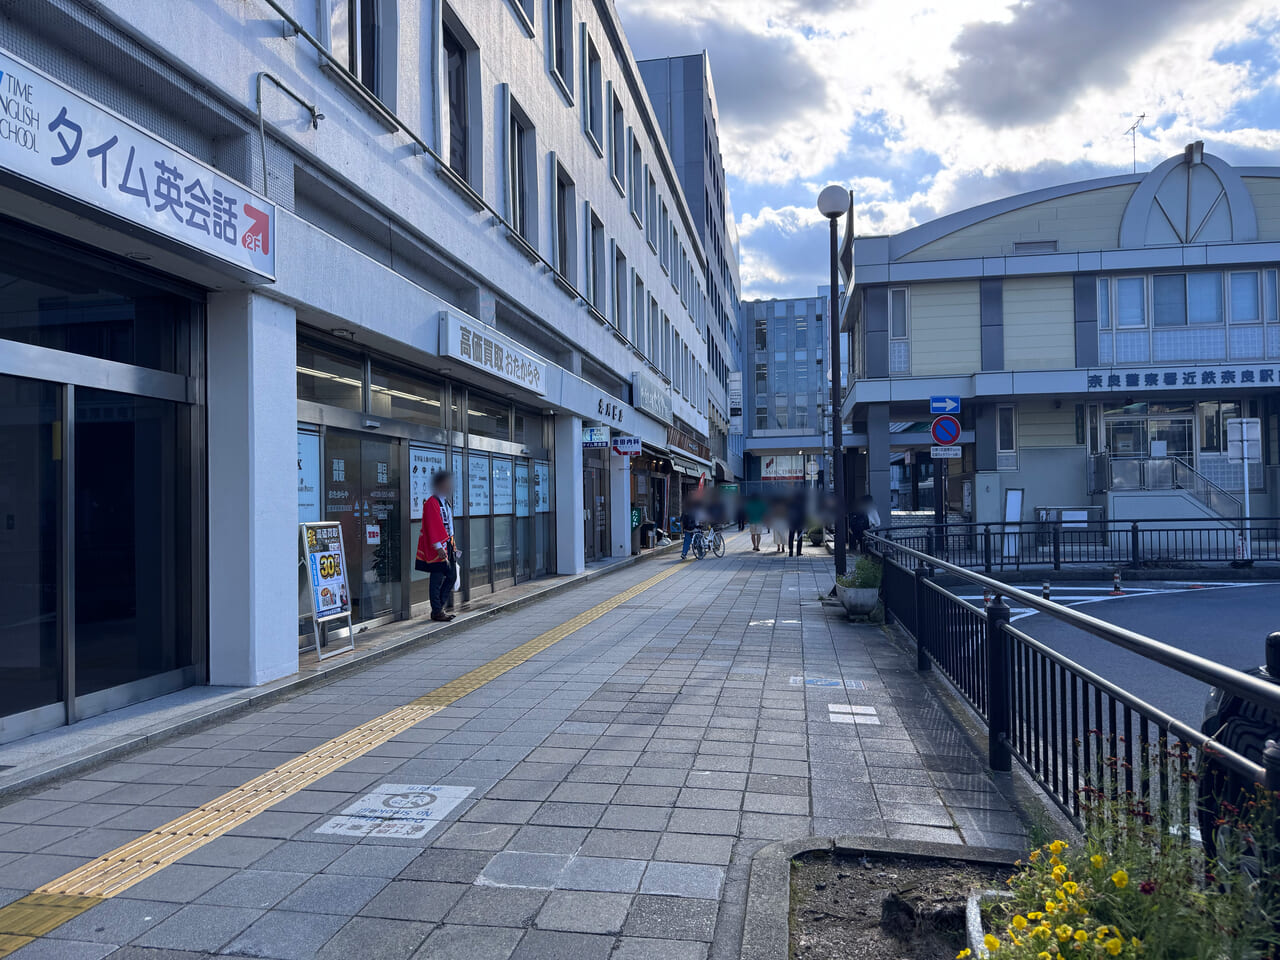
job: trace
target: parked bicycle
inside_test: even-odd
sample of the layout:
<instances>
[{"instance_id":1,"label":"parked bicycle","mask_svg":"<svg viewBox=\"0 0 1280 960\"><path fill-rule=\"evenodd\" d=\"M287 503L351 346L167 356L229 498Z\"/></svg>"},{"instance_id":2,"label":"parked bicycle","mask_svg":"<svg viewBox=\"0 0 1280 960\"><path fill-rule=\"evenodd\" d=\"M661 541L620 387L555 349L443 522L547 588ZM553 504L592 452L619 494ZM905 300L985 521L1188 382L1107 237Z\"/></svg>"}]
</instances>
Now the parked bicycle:
<instances>
[{"instance_id":1,"label":"parked bicycle","mask_svg":"<svg viewBox=\"0 0 1280 960\"><path fill-rule=\"evenodd\" d=\"M722 558L725 554L725 540L721 532L717 529L709 529L699 526L695 531L691 545L692 550L697 559L702 559L709 550L717 557Z\"/></svg>"}]
</instances>

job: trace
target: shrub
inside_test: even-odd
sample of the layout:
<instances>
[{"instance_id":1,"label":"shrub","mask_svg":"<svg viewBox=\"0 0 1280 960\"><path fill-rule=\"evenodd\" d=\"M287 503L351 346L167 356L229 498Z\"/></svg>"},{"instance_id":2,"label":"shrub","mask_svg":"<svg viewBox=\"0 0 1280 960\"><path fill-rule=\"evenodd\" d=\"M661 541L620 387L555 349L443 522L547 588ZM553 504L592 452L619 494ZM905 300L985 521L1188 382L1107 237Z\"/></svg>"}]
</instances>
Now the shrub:
<instances>
[{"instance_id":1,"label":"shrub","mask_svg":"<svg viewBox=\"0 0 1280 960\"><path fill-rule=\"evenodd\" d=\"M881 563L874 557L867 555L863 555L856 561L853 571L837 578L838 585L847 588L879 588L881 584L882 572Z\"/></svg>"}]
</instances>

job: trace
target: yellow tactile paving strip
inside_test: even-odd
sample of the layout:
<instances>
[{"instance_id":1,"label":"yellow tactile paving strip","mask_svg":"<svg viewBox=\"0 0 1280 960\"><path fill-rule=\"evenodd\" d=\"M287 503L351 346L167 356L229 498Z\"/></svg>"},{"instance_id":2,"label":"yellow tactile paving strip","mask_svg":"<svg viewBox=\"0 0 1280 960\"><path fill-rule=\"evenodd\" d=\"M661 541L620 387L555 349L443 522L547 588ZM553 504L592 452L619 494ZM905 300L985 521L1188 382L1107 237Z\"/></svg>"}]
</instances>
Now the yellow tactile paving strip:
<instances>
[{"instance_id":1,"label":"yellow tactile paving strip","mask_svg":"<svg viewBox=\"0 0 1280 960\"><path fill-rule=\"evenodd\" d=\"M0 959L107 899L113 897L373 749L547 649L677 572L681 567L674 565L413 701L365 723L233 789L206 804L46 884L33 893L0 909Z\"/></svg>"}]
</instances>

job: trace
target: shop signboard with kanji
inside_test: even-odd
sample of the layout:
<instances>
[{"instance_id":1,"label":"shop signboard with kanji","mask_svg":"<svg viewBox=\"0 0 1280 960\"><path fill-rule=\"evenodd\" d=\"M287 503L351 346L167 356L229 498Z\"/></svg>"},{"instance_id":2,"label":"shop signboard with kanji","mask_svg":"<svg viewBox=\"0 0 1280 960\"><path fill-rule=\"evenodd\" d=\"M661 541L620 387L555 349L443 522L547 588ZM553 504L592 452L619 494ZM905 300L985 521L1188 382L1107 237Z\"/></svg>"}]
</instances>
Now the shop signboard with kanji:
<instances>
[{"instance_id":1,"label":"shop signboard with kanji","mask_svg":"<svg viewBox=\"0 0 1280 960\"><path fill-rule=\"evenodd\" d=\"M209 166L5 52L0 52L0 172L5 171L142 229L268 280L275 278L275 205Z\"/></svg>"}]
</instances>

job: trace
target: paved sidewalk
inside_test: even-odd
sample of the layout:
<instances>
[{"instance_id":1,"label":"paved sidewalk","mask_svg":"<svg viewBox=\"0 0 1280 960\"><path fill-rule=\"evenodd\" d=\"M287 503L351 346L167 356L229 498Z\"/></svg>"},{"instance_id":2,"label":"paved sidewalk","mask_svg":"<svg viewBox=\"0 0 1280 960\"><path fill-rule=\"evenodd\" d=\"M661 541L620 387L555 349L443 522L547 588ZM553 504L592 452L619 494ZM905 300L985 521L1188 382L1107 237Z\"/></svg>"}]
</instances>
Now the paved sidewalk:
<instances>
[{"instance_id":1,"label":"paved sidewalk","mask_svg":"<svg viewBox=\"0 0 1280 960\"><path fill-rule=\"evenodd\" d=\"M858 834L1018 848L1023 831L953 724L914 674L914 663L875 627L852 625L818 598L832 576L826 552L798 559L746 551L746 536L733 536L725 559L695 562L458 701L191 854L12 954L21 960L175 960L222 954L278 958L660 960L738 957L750 856L767 841L816 835ZM600 579L333 683L107 766L0 809L0 904L7 903L367 720L400 706L643 581L670 563L659 560ZM409 819L426 786L432 787L432 816L443 821Z\"/></svg>"}]
</instances>

